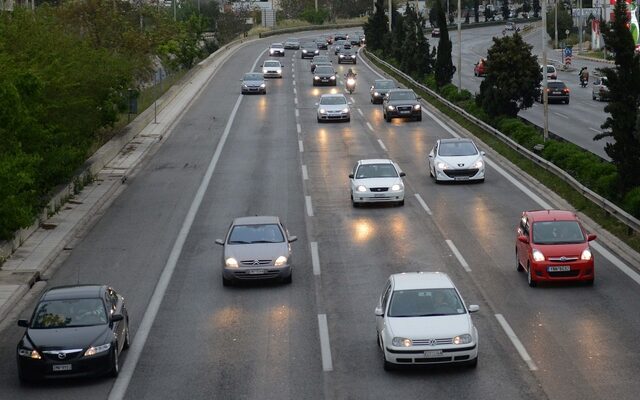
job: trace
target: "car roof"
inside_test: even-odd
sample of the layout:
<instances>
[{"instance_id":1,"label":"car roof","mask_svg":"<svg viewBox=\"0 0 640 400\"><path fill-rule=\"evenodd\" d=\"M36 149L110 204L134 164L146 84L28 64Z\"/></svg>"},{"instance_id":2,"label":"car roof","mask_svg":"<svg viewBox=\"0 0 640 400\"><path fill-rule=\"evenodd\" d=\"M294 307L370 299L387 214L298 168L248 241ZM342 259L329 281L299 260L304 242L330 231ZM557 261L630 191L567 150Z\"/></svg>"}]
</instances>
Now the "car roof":
<instances>
[{"instance_id":1,"label":"car roof","mask_svg":"<svg viewBox=\"0 0 640 400\"><path fill-rule=\"evenodd\" d=\"M278 62L276 63L280 64L280 61L278 60L270 59L266 59L264 62L264 63L269 62Z\"/></svg>"},{"instance_id":2,"label":"car roof","mask_svg":"<svg viewBox=\"0 0 640 400\"><path fill-rule=\"evenodd\" d=\"M272 46L280 46L284 45L280 42L275 42L270 45Z\"/></svg>"},{"instance_id":3,"label":"car roof","mask_svg":"<svg viewBox=\"0 0 640 400\"><path fill-rule=\"evenodd\" d=\"M389 79L377 79L375 80L374 81L374 85L375 83L386 82L393 82L393 80Z\"/></svg>"},{"instance_id":4,"label":"car roof","mask_svg":"<svg viewBox=\"0 0 640 400\"><path fill-rule=\"evenodd\" d=\"M245 78L252 75L261 80L263 80L263 76L262 73L258 72L248 72L244 74L244 76Z\"/></svg>"},{"instance_id":5,"label":"car roof","mask_svg":"<svg viewBox=\"0 0 640 400\"><path fill-rule=\"evenodd\" d=\"M575 213L571 211L559 210L531 210L529 211L525 211L525 213L529 218L532 222L551 221L570 221L577 220Z\"/></svg>"},{"instance_id":6,"label":"car roof","mask_svg":"<svg viewBox=\"0 0 640 400\"><path fill-rule=\"evenodd\" d=\"M392 89L388 92L391 94L392 93L405 92L409 92L413 93L415 92L411 89L408 89L398 88L396 89Z\"/></svg>"},{"instance_id":7,"label":"car roof","mask_svg":"<svg viewBox=\"0 0 640 400\"><path fill-rule=\"evenodd\" d=\"M469 142L473 143L473 141L471 139L467 138L444 138L439 140L441 144L442 143L465 142Z\"/></svg>"},{"instance_id":8,"label":"car roof","mask_svg":"<svg viewBox=\"0 0 640 400\"><path fill-rule=\"evenodd\" d=\"M101 293L105 285L89 284L84 285L74 285L54 287L46 291L40 300L57 300L66 299L89 298L101 298Z\"/></svg>"},{"instance_id":9,"label":"car roof","mask_svg":"<svg viewBox=\"0 0 640 400\"><path fill-rule=\"evenodd\" d=\"M389 159L362 159L364 160L359 160L358 163L362 165L371 164L383 164L387 163L389 164L393 164L393 161Z\"/></svg>"},{"instance_id":10,"label":"car roof","mask_svg":"<svg viewBox=\"0 0 640 400\"><path fill-rule=\"evenodd\" d=\"M346 101L346 96L345 98L344 94L323 94L322 96L321 94L321 99L324 98L337 97L344 98Z\"/></svg>"},{"instance_id":11,"label":"car roof","mask_svg":"<svg viewBox=\"0 0 640 400\"><path fill-rule=\"evenodd\" d=\"M394 291L401 290L423 289L428 288L455 288L454 284L446 273L440 272L406 272L391 275L390 279L393 281Z\"/></svg>"},{"instance_id":12,"label":"car roof","mask_svg":"<svg viewBox=\"0 0 640 400\"><path fill-rule=\"evenodd\" d=\"M233 225L243 225L264 224L268 224L279 223L279 218L276 216L249 216L245 217L238 217L233 220Z\"/></svg>"}]
</instances>

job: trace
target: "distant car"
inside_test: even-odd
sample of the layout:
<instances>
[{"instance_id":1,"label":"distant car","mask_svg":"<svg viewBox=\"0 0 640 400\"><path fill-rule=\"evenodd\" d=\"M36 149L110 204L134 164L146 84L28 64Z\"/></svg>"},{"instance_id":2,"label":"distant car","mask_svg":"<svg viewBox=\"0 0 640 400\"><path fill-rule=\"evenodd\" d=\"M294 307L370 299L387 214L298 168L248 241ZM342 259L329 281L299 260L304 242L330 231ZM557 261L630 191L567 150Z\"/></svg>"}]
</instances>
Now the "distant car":
<instances>
[{"instance_id":1,"label":"distant car","mask_svg":"<svg viewBox=\"0 0 640 400\"><path fill-rule=\"evenodd\" d=\"M308 58L312 58L317 55L319 55L319 50L316 43L314 42L307 42L301 45L301 59Z\"/></svg>"},{"instance_id":2,"label":"distant car","mask_svg":"<svg viewBox=\"0 0 640 400\"><path fill-rule=\"evenodd\" d=\"M319 37L314 40L319 50L327 50L329 44L326 38L322 37Z\"/></svg>"},{"instance_id":3,"label":"distant car","mask_svg":"<svg viewBox=\"0 0 640 400\"><path fill-rule=\"evenodd\" d=\"M255 93L266 94L266 85L263 74L259 73L250 73L245 73L241 82L241 94L251 93Z\"/></svg>"},{"instance_id":4,"label":"distant car","mask_svg":"<svg viewBox=\"0 0 640 400\"><path fill-rule=\"evenodd\" d=\"M350 109L349 104L346 98L343 94L325 94L320 97L321 98L317 104L317 122L332 121L343 121L350 122Z\"/></svg>"},{"instance_id":5,"label":"distant car","mask_svg":"<svg viewBox=\"0 0 640 400\"><path fill-rule=\"evenodd\" d=\"M440 35L440 29L438 28L433 28L431 33L431 37L439 37Z\"/></svg>"},{"instance_id":6,"label":"distant car","mask_svg":"<svg viewBox=\"0 0 640 400\"><path fill-rule=\"evenodd\" d=\"M262 67L263 75L265 78L269 77L273 77L282 78L282 73L283 67L279 60L265 60Z\"/></svg>"},{"instance_id":7,"label":"distant car","mask_svg":"<svg viewBox=\"0 0 640 400\"><path fill-rule=\"evenodd\" d=\"M506 23L505 28L507 30L515 30L516 28L516 26L514 22L510 22L510 21Z\"/></svg>"},{"instance_id":8,"label":"distant car","mask_svg":"<svg viewBox=\"0 0 640 400\"><path fill-rule=\"evenodd\" d=\"M332 66L324 65L320 65L315 68L313 75L313 86L323 85L336 86L337 84L337 74Z\"/></svg>"},{"instance_id":9,"label":"distant car","mask_svg":"<svg viewBox=\"0 0 640 400\"><path fill-rule=\"evenodd\" d=\"M547 73L547 79L549 79L553 80L557 79L557 71L554 65L547 65L547 69L546 67ZM540 73L542 74L544 73L543 70L544 69L542 65L539 65Z\"/></svg>"},{"instance_id":10,"label":"distant car","mask_svg":"<svg viewBox=\"0 0 640 400\"><path fill-rule=\"evenodd\" d=\"M300 47L300 43L299 39L292 38L288 38L284 43L284 49L298 50Z\"/></svg>"},{"instance_id":11,"label":"distant car","mask_svg":"<svg viewBox=\"0 0 640 400\"><path fill-rule=\"evenodd\" d=\"M352 46L360 46L361 44L361 39L360 35L356 34L350 37L349 41Z\"/></svg>"},{"instance_id":12,"label":"distant car","mask_svg":"<svg viewBox=\"0 0 640 400\"><path fill-rule=\"evenodd\" d=\"M604 77L596 77L593 83L592 96L593 100L597 100L602 101L609 100L609 91L607 83L607 78L603 76Z\"/></svg>"},{"instance_id":13,"label":"distant car","mask_svg":"<svg viewBox=\"0 0 640 400\"><path fill-rule=\"evenodd\" d=\"M357 162L354 166L352 171L349 175L350 181L350 194L353 207L358 207L361 203L382 202L392 203L403 206L405 193L403 179L404 174L396 163L389 159L364 159Z\"/></svg>"},{"instance_id":14,"label":"distant car","mask_svg":"<svg viewBox=\"0 0 640 400\"><path fill-rule=\"evenodd\" d=\"M331 35L326 35L325 37L327 41L327 42L329 45L333 44L334 40L333 36Z\"/></svg>"},{"instance_id":15,"label":"distant car","mask_svg":"<svg viewBox=\"0 0 640 400\"><path fill-rule=\"evenodd\" d=\"M103 375L108 374L115 378L119 373L119 355L130 346L129 316L122 296L106 285L77 285L50 288L41 296L29 320L20 319L18 325L27 329L17 346L17 356L18 374L20 381L27 383L37 380L55 378L64 378Z\"/></svg>"},{"instance_id":16,"label":"distant car","mask_svg":"<svg viewBox=\"0 0 640 400\"><path fill-rule=\"evenodd\" d=\"M326 65L331 65L331 61L329 56L323 55L317 55L319 56L314 56L312 60L310 66L312 74L313 73L315 69L316 66L321 64Z\"/></svg>"},{"instance_id":17,"label":"distant car","mask_svg":"<svg viewBox=\"0 0 640 400\"><path fill-rule=\"evenodd\" d=\"M486 60L484 59L480 59L474 66L474 76L481 77L485 76L487 71L486 70Z\"/></svg>"},{"instance_id":18,"label":"distant car","mask_svg":"<svg viewBox=\"0 0 640 400\"><path fill-rule=\"evenodd\" d=\"M559 80L548 80L547 83L547 96L549 102L557 102L569 104L570 100L570 90L563 81ZM544 101L542 94L542 86L539 91L538 98L540 102Z\"/></svg>"},{"instance_id":19,"label":"distant car","mask_svg":"<svg viewBox=\"0 0 640 400\"><path fill-rule=\"evenodd\" d=\"M285 49L283 44L281 43L272 43L269 48L269 55L272 56L280 56L284 57L285 55Z\"/></svg>"},{"instance_id":20,"label":"distant car","mask_svg":"<svg viewBox=\"0 0 640 400\"><path fill-rule=\"evenodd\" d=\"M222 280L223 286L229 286L238 281L251 281L263 279L279 279L285 283L292 283L292 258L291 243L297 240L297 236L291 236L277 217L273 216L252 216L237 218L233 220L224 239L217 239L214 243L223 246L222 263Z\"/></svg>"},{"instance_id":21,"label":"distant car","mask_svg":"<svg viewBox=\"0 0 640 400\"><path fill-rule=\"evenodd\" d=\"M384 118L387 122L391 122L393 118L412 118L418 121L422 121L422 109L419 100L420 98L410 89L393 89L388 91L383 100L383 114Z\"/></svg>"},{"instance_id":22,"label":"distant car","mask_svg":"<svg viewBox=\"0 0 640 400\"><path fill-rule=\"evenodd\" d=\"M349 38L349 35L345 33L336 33L333 35L334 41L342 40L346 40L345 41Z\"/></svg>"},{"instance_id":23,"label":"distant car","mask_svg":"<svg viewBox=\"0 0 640 400\"><path fill-rule=\"evenodd\" d=\"M338 57L338 64L347 63L357 64L356 55L356 51L355 51L351 49L343 49L339 52Z\"/></svg>"},{"instance_id":24,"label":"distant car","mask_svg":"<svg viewBox=\"0 0 640 400\"><path fill-rule=\"evenodd\" d=\"M350 43L349 43L345 40L336 40L334 43L334 55L338 55L341 50L344 49L349 49L352 47Z\"/></svg>"},{"instance_id":25,"label":"distant car","mask_svg":"<svg viewBox=\"0 0 640 400\"><path fill-rule=\"evenodd\" d=\"M595 279L594 258L588 243L598 237L594 234L588 234L573 212L556 210L524 211L517 228L515 245L516 249L517 271L526 271L529 286L534 287L540 282L565 281L580 281L589 285L593 284Z\"/></svg>"},{"instance_id":26,"label":"distant car","mask_svg":"<svg viewBox=\"0 0 640 400\"><path fill-rule=\"evenodd\" d=\"M385 370L394 369L397 365L456 364L476 368L478 359L478 333L470 314L479 311L478 305L466 305L459 291L447 274L440 272L407 272L390 275L375 308L376 330L378 345L383 354L383 366Z\"/></svg>"},{"instance_id":27,"label":"distant car","mask_svg":"<svg viewBox=\"0 0 640 400\"><path fill-rule=\"evenodd\" d=\"M481 182L485 181L485 171L484 152L479 150L475 144L471 139L461 138L452 138L448 139L438 139L429 154L427 161L430 176L433 177L436 183L444 181L452 181L473 180Z\"/></svg>"},{"instance_id":28,"label":"distant car","mask_svg":"<svg viewBox=\"0 0 640 400\"><path fill-rule=\"evenodd\" d=\"M374 81L374 83L370 89L370 101L374 104L378 103L382 103L384 97L388 92L388 91L392 89L396 89L397 87L394 81L389 79L379 79Z\"/></svg>"}]
</instances>

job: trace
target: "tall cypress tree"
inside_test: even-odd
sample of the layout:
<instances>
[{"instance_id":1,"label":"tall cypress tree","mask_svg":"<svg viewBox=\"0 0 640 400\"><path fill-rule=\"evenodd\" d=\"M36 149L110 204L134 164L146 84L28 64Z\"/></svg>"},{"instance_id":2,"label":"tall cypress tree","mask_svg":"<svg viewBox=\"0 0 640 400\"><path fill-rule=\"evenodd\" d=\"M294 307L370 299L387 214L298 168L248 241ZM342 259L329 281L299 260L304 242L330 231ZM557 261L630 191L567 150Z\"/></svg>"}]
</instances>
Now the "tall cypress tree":
<instances>
[{"instance_id":1,"label":"tall cypress tree","mask_svg":"<svg viewBox=\"0 0 640 400\"><path fill-rule=\"evenodd\" d=\"M419 16L416 31L416 50L414 53L416 72L417 77L419 78L432 73L433 65L434 60L430 50L430 45L423 28L423 18Z\"/></svg>"},{"instance_id":2,"label":"tall cypress tree","mask_svg":"<svg viewBox=\"0 0 640 400\"><path fill-rule=\"evenodd\" d=\"M373 50L382 49L384 45L384 38L387 32L388 20L385 14L383 4L385 0L377 0L375 13L369 17L368 21L364 24L363 28L367 41L367 46Z\"/></svg>"},{"instance_id":3,"label":"tall cypress tree","mask_svg":"<svg viewBox=\"0 0 640 400\"><path fill-rule=\"evenodd\" d=\"M437 0L436 3L437 24L440 29L440 37L437 49L437 53L435 65L435 78L437 86L440 87L450 83L455 72L451 57L452 49L452 44L449 38L445 12L441 0Z\"/></svg>"},{"instance_id":4,"label":"tall cypress tree","mask_svg":"<svg viewBox=\"0 0 640 400\"><path fill-rule=\"evenodd\" d=\"M609 68L603 69L603 74L607 76L610 100L604 111L610 115L601 127L606 130L602 133L594 136L594 140L610 137L614 139L616 143L606 143L605 150L618 170L620 190L624 193L633 188L640 185L640 114L638 110L640 103L640 56L636 54L632 35L627 25L629 21L627 14L627 6L625 0L617 0L614 10L615 19L602 27L602 33L605 39L607 49L615 54L615 60L616 68Z\"/></svg>"}]
</instances>

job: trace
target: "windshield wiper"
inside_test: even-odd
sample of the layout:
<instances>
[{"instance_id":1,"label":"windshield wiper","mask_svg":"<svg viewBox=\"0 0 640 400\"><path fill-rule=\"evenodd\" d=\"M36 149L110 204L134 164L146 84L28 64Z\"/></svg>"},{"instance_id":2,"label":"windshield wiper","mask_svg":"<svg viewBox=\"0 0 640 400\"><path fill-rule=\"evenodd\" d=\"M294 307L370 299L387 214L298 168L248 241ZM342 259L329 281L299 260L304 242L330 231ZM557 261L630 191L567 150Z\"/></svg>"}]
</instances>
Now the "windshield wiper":
<instances>
[{"instance_id":1,"label":"windshield wiper","mask_svg":"<svg viewBox=\"0 0 640 400\"><path fill-rule=\"evenodd\" d=\"M253 242L245 241L229 241L228 244L250 244Z\"/></svg>"}]
</instances>

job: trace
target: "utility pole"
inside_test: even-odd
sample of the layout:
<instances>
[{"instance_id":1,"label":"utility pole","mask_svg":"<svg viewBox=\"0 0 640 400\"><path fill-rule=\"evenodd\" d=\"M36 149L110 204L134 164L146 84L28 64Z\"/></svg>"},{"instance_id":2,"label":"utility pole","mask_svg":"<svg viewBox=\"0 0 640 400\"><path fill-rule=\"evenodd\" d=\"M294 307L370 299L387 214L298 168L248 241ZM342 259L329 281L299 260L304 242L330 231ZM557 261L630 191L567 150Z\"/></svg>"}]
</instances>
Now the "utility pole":
<instances>
[{"instance_id":1,"label":"utility pole","mask_svg":"<svg viewBox=\"0 0 640 400\"><path fill-rule=\"evenodd\" d=\"M176 0L172 0L173 5L174 17L174 21L178 20L177 19L177 11Z\"/></svg>"},{"instance_id":2,"label":"utility pole","mask_svg":"<svg viewBox=\"0 0 640 400\"><path fill-rule=\"evenodd\" d=\"M558 43L558 27L557 23L558 13L558 4L559 0L555 0L555 44L554 48L559 48Z\"/></svg>"},{"instance_id":3,"label":"utility pole","mask_svg":"<svg viewBox=\"0 0 640 400\"><path fill-rule=\"evenodd\" d=\"M582 53L583 39L583 27L582 6L582 0L578 0L579 4L579 19L578 17L579 25L579 52Z\"/></svg>"},{"instance_id":4,"label":"utility pole","mask_svg":"<svg viewBox=\"0 0 640 400\"><path fill-rule=\"evenodd\" d=\"M546 142L548 139L548 109L547 76L547 62L546 37L547 15L547 0L542 0L542 23L541 36L543 60L542 59L543 69L542 73L543 77L542 93L544 113L544 127L543 140Z\"/></svg>"},{"instance_id":5,"label":"utility pole","mask_svg":"<svg viewBox=\"0 0 640 400\"><path fill-rule=\"evenodd\" d=\"M458 93L460 93L462 89L461 88L461 70L462 72L461 63L461 56L462 54L461 49L462 45L461 22L461 0L458 0L458 17L457 26L458 48L458 61L457 65L458 79Z\"/></svg>"},{"instance_id":6,"label":"utility pole","mask_svg":"<svg viewBox=\"0 0 640 400\"><path fill-rule=\"evenodd\" d=\"M389 17L388 15L389 23L389 32L392 32L392 0L388 0L389 4Z\"/></svg>"},{"instance_id":7,"label":"utility pole","mask_svg":"<svg viewBox=\"0 0 640 400\"><path fill-rule=\"evenodd\" d=\"M318 0L315 0L315 11L318 12Z\"/></svg>"}]
</instances>

